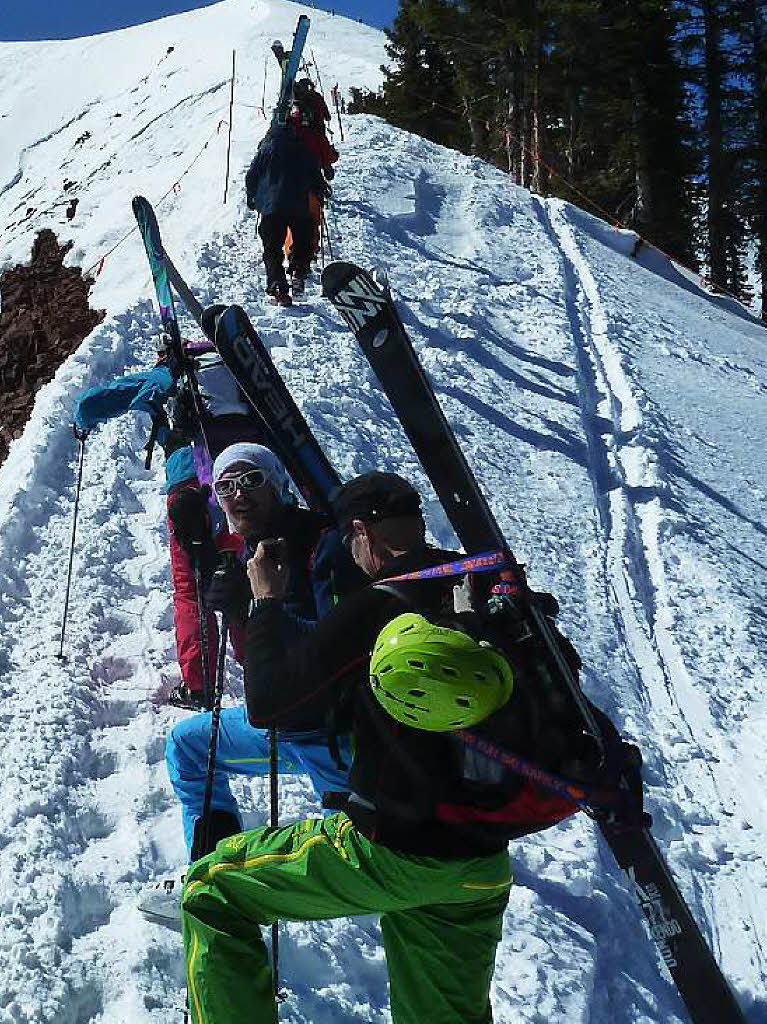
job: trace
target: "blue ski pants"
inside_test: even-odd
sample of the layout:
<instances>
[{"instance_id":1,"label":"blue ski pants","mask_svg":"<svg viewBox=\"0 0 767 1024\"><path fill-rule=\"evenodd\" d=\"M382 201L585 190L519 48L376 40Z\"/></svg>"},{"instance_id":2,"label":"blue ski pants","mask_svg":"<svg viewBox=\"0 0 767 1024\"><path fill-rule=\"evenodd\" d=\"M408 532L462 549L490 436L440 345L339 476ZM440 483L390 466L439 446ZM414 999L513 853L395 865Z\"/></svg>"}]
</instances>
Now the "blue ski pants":
<instances>
[{"instance_id":1,"label":"blue ski pants","mask_svg":"<svg viewBox=\"0 0 767 1024\"><path fill-rule=\"evenodd\" d=\"M269 735L267 730L255 728L248 722L246 709L242 706L223 709L221 713L211 809L231 812L241 821L236 802L230 790L229 779L232 775L263 777L269 775L270 761ZM182 805L182 819L187 850L191 852L195 823L202 813L212 714L208 712L186 718L175 726L166 740L166 762L171 783ZM280 735L278 746L278 772L286 774L308 774L319 797L327 791L348 791L348 767L352 761L348 737L338 736L339 750L346 769L341 769L330 755L324 729L305 732L292 732Z\"/></svg>"}]
</instances>

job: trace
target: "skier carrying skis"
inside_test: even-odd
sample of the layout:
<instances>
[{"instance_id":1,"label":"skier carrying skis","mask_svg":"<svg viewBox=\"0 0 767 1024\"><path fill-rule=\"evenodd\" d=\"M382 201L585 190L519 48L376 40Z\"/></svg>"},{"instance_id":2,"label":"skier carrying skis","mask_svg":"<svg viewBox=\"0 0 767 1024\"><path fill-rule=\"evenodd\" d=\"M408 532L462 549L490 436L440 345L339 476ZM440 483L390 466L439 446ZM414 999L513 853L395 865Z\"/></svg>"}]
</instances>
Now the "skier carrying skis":
<instances>
[{"instance_id":1,"label":"skier carrying skis","mask_svg":"<svg viewBox=\"0 0 767 1024\"><path fill-rule=\"evenodd\" d=\"M177 654L182 680L167 698L175 706L198 709L205 706L200 625L194 566L198 553L210 550L202 542L183 559L173 541L174 518L184 512L184 502L175 507L178 494L173 493L180 484L202 486L211 481L212 461L233 439L258 443L264 439L264 430L253 418L250 408L245 404L231 375L209 344L185 342L185 354L192 364L198 404L191 393L189 381L181 387L174 379L164 358L151 370L127 375L89 389L77 397L73 424L76 433L88 433L104 422L128 412L148 413L152 421L152 430L147 448L148 461L155 441L165 452L171 553L171 569ZM214 319L225 307L214 305L203 313L203 322ZM211 629L215 629L215 620L211 618Z\"/></svg>"},{"instance_id":2,"label":"skier carrying skis","mask_svg":"<svg viewBox=\"0 0 767 1024\"><path fill-rule=\"evenodd\" d=\"M458 629L431 625L452 603L452 579L436 578L408 583L386 582L390 577L455 559L456 554L426 547L418 493L401 477L372 472L349 482L340 492L334 506L345 544L359 567L376 582L354 595L326 617L301 644L288 648L281 639L285 622L283 573L260 546L248 566L256 607L248 627L245 685L249 720L254 724L288 726L309 707L346 706L353 720L355 755L350 774L351 792L345 811L325 819L304 821L279 829L260 829L231 838L189 870L181 900L192 1021L231 1024L247 1018L276 1021L269 964L260 928L280 918L303 920L379 912L389 974L392 1016L395 1024L491 1022L489 990L511 880L507 839L545 826L574 812L572 802L543 795L525 780L507 790L485 789L479 759L468 772L450 729L479 722L508 703L510 718L526 717L520 733L536 743L537 731L512 697L512 672L504 656ZM414 605L422 614L400 615Z\"/></svg>"},{"instance_id":3,"label":"skier carrying skis","mask_svg":"<svg viewBox=\"0 0 767 1024\"><path fill-rule=\"evenodd\" d=\"M236 658L242 662L251 591L243 560L258 546L279 535L281 566L287 577L283 624L285 642L311 629L316 618L331 609L343 590L357 585L358 577L336 534L322 516L297 506L284 467L269 449L257 444L240 443L223 450L213 465L213 490L229 525L212 538L206 491L191 474L170 492L172 527L171 555L177 577L185 575L191 587L190 553L197 551L208 570L205 604L210 616L209 635L216 636L212 610L222 611L230 625L230 635ZM211 836L214 842L241 830L241 820L227 781L231 775L263 776L269 774L269 737L266 730L250 726L243 706L222 709L212 803ZM199 823L203 801L211 718L210 713L193 716L175 725L166 742L166 760L170 779L181 802L186 843L192 859L203 855ZM296 719L290 732L280 737L278 771L309 774L318 794L347 791L347 737L339 737L339 756L331 757L323 718L307 714ZM209 644L210 672L215 670L215 643ZM234 555L221 564L219 553L228 551Z\"/></svg>"},{"instance_id":4,"label":"skier carrying skis","mask_svg":"<svg viewBox=\"0 0 767 1024\"><path fill-rule=\"evenodd\" d=\"M257 209L260 214L259 232L263 245L263 258L267 278L266 291L278 305L290 305L292 301L283 262L283 247L289 228L292 236L292 249L288 267L294 296L302 293L312 257L312 221L310 207L311 195L321 200L331 194L316 157L298 137L292 123L283 126L274 123L260 144L245 178L248 209Z\"/></svg>"},{"instance_id":5,"label":"skier carrying skis","mask_svg":"<svg viewBox=\"0 0 767 1024\"><path fill-rule=\"evenodd\" d=\"M339 158L338 150L330 143L325 133L325 127L322 116L317 116L314 104L299 103L299 97L304 94L298 93L295 97L295 104L289 119L295 130L297 137L318 160L324 176L328 182L333 180L335 176L334 164ZM311 251L312 259L316 257L320 247L322 219L324 215L324 200L319 194L312 192L309 198L310 213L312 224ZM313 91L313 87L306 94L312 99L318 100L324 110L328 110L321 96ZM293 240L289 238L286 244L286 251L290 257ZM296 90L304 82L312 83L308 78L296 83Z\"/></svg>"},{"instance_id":6,"label":"skier carrying skis","mask_svg":"<svg viewBox=\"0 0 767 1024\"><path fill-rule=\"evenodd\" d=\"M293 98L294 106L298 111L305 126L315 132L325 135L326 123L331 121L331 115L323 96L316 91L314 84L310 78L305 77L296 81L294 85Z\"/></svg>"}]
</instances>

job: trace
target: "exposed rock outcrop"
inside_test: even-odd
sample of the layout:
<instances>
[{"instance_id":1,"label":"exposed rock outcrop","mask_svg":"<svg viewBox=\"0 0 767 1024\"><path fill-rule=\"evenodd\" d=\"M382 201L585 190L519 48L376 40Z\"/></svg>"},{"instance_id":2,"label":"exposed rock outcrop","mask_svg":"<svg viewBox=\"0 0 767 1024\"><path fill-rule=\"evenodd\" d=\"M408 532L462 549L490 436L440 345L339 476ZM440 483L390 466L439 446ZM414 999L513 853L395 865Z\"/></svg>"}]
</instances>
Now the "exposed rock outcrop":
<instances>
[{"instance_id":1,"label":"exposed rock outcrop","mask_svg":"<svg viewBox=\"0 0 767 1024\"><path fill-rule=\"evenodd\" d=\"M0 461L5 459L11 441L21 434L31 411L35 396L40 387L52 379L60 365L105 317L105 312L90 309L88 297L94 279L83 277L81 268L63 266L63 261L72 244L60 245L53 231L44 228L34 242L30 264L17 266L0 276Z\"/></svg>"}]
</instances>

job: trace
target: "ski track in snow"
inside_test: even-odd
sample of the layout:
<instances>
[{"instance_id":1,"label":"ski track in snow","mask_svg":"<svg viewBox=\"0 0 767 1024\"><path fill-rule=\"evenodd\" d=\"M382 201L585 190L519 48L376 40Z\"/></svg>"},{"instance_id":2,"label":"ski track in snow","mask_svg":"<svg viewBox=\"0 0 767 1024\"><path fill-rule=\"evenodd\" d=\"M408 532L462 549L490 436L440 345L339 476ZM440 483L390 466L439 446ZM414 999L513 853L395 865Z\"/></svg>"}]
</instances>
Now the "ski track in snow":
<instances>
[{"instance_id":1,"label":"ski track in snow","mask_svg":"<svg viewBox=\"0 0 767 1024\"><path fill-rule=\"evenodd\" d=\"M740 927L753 937L756 960L761 974L766 968L763 912L759 908L751 876L762 839L756 835L735 854L728 838L733 829L752 830L740 806L738 784L703 697L694 686L669 626L668 591L662 548L663 533L670 528L663 500L668 488L651 445L643 445L645 428L642 405L653 415L649 401L627 378L618 348L611 342L607 318L597 282L568 219L567 205L557 200L535 201L553 240L561 246L570 317L581 371L585 424L590 447L595 494L605 534L605 576L615 596L617 625L636 666L637 691L633 701L638 721L645 714L651 724L650 735L669 737L662 761L647 766L662 777L665 789L684 806L687 826L682 833L687 851L684 857L694 874L695 889L686 895L718 958L725 960L727 949L717 926L716 908L736 900L744 903ZM661 804L655 811L655 836L674 838L673 822L680 814L666 815ZM626 715L632 707L631 694L624 694L620 705ZM728 869L714 874L705 867L728 863Z\"/></svg>"},{"instance_id":2,"label":"ski track in snow","mask_svg":"<svg viewBox=\"0 0 767 1024\"><path fill-rule=\"evenodd\" d=\"M584 687L643 748L654 829L698 920L739 993L750 1024L767 1023L764 725L767 721L759 505L766 491L760 445L767 367L749 327L617 254L606 227L559 201L535 199L483 164L366 118L346 119L348 137L327 217L335 256L387 267L408 329L469 460L533 584L560 598L563 626L585 656ZM2 561L0 660L6 754L0 788L0 1024L112 1024L178 1021L183 1003L183 970L178 935L143 921L135 906L157 880L184 870L180 816L164 769L163 738L182 713L163 704L177 679L160 463L143 469L144 417L115 420L88 438L65 663L56 658L78 459L68 426L74 396L89 385L151 364L158 322L141 245L134 237L107 262L93 297L110 315L38 395L32 420L0 472L0 557ZM214 40L239 34L254 53L293 26L295 4L230 2L112 36L44 46L53 70L73 54L90 67L105 52L114 76L61 99L57 123L35 113L1 170L0 212L10 226L2 259L23 255L41 215L80 195L73 256L88 267L130 227L130 196L169 185L211 134L226 64L202 60ZM287 311L265 304L254 218L245 210L240 181L264 121L235 121L230 205L219 206L222 137L215 138L180 190L157 210L168 250L202 302L237 302L245 308L342 477L379 466L402 472L424 489L432 539L449 544L453 534L366 363L313 279L305 300ZM516 876L492 989L496 1024L657 1024L687 1019L673 987L662 977L633 900L590 822L581 817L511 847ZM367 918L282 926L282 1022L391 1021L377 922ZM336 60L342 84L377 83L381 36L309 9L320 65ZM743 403L743 459L706 417L710 378ZM318 813L311 788L299 777L280 780L283 819ZM266 786L234 783L250 826L267 821ZM259 104L263 71L257 63L241 70L240 102ZM0 47L0 85L21 104L25 93ZM230 664L230 702L242 699L241 671ZM742 579L715 555L734 547ZM42 95L50 87L37 62L29 80ZM679 398L669 411L658 396L665 381ZM710 452L720 474L713 482L698 452ZM183 333L199 333L182 311Z\"/></svg>"}]
</instances>

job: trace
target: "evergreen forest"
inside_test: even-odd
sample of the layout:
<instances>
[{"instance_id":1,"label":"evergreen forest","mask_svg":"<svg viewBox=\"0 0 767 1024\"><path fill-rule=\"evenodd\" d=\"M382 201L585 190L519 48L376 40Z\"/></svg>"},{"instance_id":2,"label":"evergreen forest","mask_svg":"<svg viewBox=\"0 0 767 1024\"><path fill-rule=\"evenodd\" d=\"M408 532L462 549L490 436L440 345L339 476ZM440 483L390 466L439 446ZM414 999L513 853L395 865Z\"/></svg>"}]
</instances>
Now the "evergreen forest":
<instances>
[{"instance_id":1,"label":"evergreen forest","mask_svg":"<svg viewBox=\"0 0 767 1024\"><path fill-rule=\"evenodd\" d=\"M432 140L489 161L508 172L514 182L542 195L563 197L614 223L633 228L645 239L701 273L709 286L753 304L767 320L767 0L403 0L388 37L384 87L378 94L354 89L350 111L368 111Z\"/></svg>"}]
</instances>

